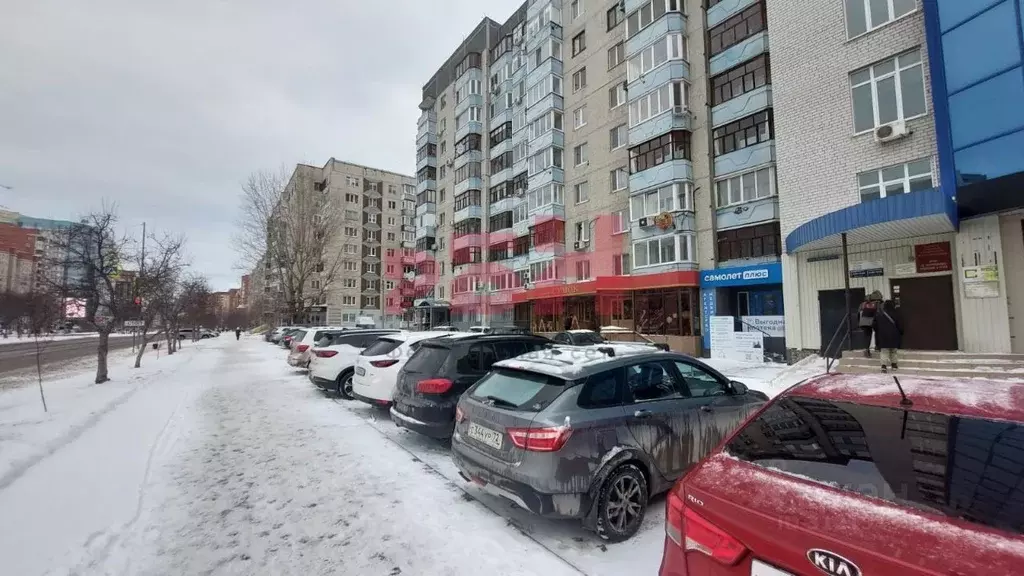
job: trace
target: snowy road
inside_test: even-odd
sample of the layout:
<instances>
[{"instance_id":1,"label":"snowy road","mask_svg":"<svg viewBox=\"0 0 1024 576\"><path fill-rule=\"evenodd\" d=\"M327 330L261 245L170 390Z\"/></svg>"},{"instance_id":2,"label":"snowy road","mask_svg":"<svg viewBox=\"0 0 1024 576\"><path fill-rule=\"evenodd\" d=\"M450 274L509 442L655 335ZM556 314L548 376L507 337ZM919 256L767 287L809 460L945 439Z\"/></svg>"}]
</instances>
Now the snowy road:
<instances>
[{"instance_id":1,"label":"snowy road","mask_svg":"<svg viewBox=\"0 0 1024 576\"><path fill-rule=\"evenodd\" d=\"M113 382L97 387L89 384L91 373L48 384L51 410L43 416L30 387L0 395L0 574L53 574L292 574L425 575L492 574L597 575L657 573L663 540L664 498L655 498L638 535L623 544L607 545L574 522L554 522L535 517L461 480L443 445L395 427L383 412L360 403L329 400L283 361L285 352L255 339L219 338L187 348L175 356L147 357L138 372L119 366ZM724 372L772 394L786 383L770 381L781 369L770 365L727 365Z\"/></svg>"}]
</instances>

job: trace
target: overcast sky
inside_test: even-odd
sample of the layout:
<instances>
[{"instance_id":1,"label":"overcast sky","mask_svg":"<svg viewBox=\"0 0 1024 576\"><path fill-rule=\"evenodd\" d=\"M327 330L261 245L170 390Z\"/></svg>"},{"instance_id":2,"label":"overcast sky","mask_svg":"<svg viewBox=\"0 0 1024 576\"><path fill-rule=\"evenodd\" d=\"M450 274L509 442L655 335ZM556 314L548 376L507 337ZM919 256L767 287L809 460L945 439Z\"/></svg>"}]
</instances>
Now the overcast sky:
<instances>
[{"instance_id":1,"label":"overcast sky","mask_svg":"<svg viewBox=\"0 0 1024 576\"><path fill-rule=\"evenodd\" d=\"M303 162L321 166L331 157L409 174L415 171L415 134L422 86L485 14L502 23L523 0L178 0L159 2L132 0L0 0L0 186L0 206L36 217L74 219L107 201L116 202L125 228L139 232L144 220L151 230L185 233L194 267L209 277L215 290L237 286L240 273L230 240L237 210L240 182L252 171Z\"/></svg>"}]
</instances>

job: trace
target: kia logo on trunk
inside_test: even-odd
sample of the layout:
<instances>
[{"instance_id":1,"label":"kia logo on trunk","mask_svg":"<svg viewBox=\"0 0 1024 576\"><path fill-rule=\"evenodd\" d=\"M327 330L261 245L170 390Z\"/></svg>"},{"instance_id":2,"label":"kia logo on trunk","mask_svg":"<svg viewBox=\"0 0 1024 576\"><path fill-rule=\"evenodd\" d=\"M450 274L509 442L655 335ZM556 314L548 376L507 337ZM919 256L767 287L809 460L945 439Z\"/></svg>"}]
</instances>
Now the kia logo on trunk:
<instances>
[{"instance_id":1,"label":"kia logo on trunk","mask_svg":"<svg viewBox=\"0 0 1024 576\"><path fill-rule=\"evenodd\" d=\"M851 561L830 551L819 549L812 549L807 552L807 559L818 569L825 574L832 576L861 576L861 572L858 566Z\"/></svg>"}]
</instances>

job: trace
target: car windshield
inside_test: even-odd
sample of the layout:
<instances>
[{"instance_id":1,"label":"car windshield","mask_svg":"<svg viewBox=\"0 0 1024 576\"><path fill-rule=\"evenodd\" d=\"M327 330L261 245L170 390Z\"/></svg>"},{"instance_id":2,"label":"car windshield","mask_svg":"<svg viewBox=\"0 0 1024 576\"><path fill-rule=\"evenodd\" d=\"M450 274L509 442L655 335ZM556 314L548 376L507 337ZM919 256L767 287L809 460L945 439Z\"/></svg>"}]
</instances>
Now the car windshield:
<instances>
[{"instance_id":1,"label":"car windshield","mask_svg":"<svg viewBox=\"0 0 1024 576\"><path fill-rule=\"evenodd\" d=\"M399 347L403 342L403 340L390 338L381 338L368 346L361 354L363 356L379 356L389 354Z\"/></svg>"},{"instance_id":2,"label":"car windshield","mask_svg":"<svg viewBox=\"0 0 1024 576\"><path fill-rule=\"evenodd\" d=\"M1024 493L1024 484L1019 481L1024 464L1024 425L1016 423L793 396L778 400L746 425L727 446L726 451L737 458L854 492L1020 534L1024 533L1024 514L1020 514Z\"/></svg>"},{"instance_id":3,"label":"car windshield","mask_svg":"<svg viewBox=\"0 0 1024 576\"><path fill-rule=\"evenodd\" d=\"M573 334L574 340L579 344L599 344L607 341L596 332L582 332Z\"/></svg>"},{"instance_id":4,"label":"car windshield","mask_svg":"<svg viewBox=\"0 0 1024 576\"><path fill-rule=\"evenodd\" d=\"M534 411L540 411L566 388L566 381L552 376L527 371L498 368L486 375L472 390L471 398L480 401L492 400L501 405Z\"/></svg>"}]
</instances>

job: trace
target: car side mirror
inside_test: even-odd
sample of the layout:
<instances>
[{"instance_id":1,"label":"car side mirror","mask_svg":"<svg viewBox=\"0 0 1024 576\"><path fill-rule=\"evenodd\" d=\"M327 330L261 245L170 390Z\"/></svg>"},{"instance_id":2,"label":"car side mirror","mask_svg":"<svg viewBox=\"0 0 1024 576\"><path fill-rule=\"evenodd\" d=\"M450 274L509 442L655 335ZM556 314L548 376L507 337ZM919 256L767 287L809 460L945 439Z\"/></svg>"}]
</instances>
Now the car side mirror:
<instances>
[{"instance_id":1,"label":"car side mirror","mask_svg":"<svg viewBox=\"0 0 1024 576\"><path fill-rule=\"evenodd\" d=\"M740 395L748 393L748 387L744 383L736 381L730 381L730 383L732 390L735 395Z\"/></svg>"}]
</instances>

